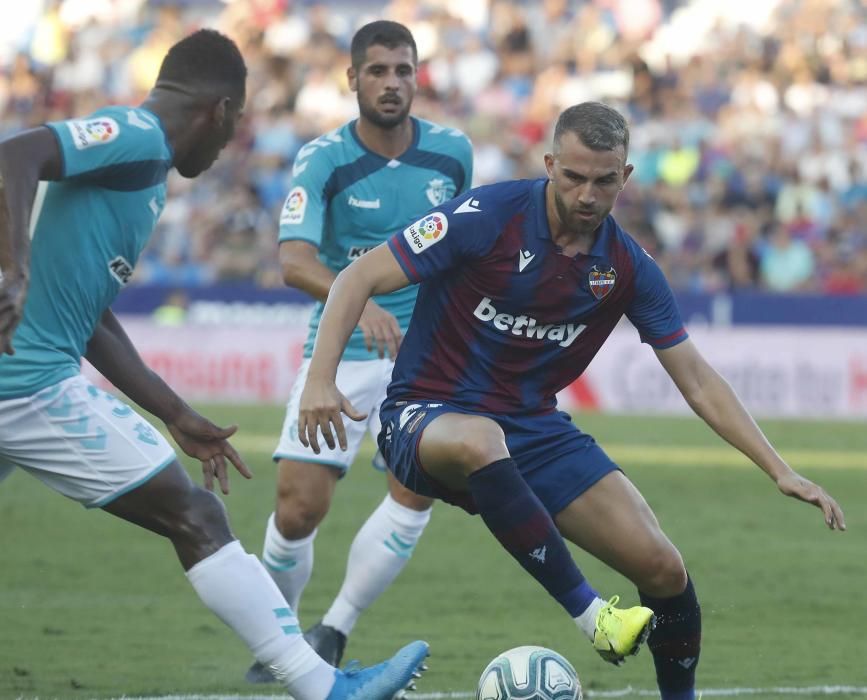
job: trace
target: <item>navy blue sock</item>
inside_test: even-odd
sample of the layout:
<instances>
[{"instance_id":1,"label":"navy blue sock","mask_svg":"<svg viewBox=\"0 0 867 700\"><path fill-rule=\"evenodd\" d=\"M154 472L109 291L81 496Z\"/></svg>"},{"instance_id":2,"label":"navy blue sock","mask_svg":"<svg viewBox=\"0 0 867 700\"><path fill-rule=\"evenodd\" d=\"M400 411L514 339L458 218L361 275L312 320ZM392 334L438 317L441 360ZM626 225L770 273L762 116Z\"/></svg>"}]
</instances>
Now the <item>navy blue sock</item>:
<instances>
[{"instance_id":1,"label":"navy blue sock","mask_svg":"<svg viewBox=\"0 0 867 700\"><path fill-rule=\"evenodd\" d=\"M651 608L656 615L657 625L648 638L648 647L652 653L662 700L694 700L695 673L700 653L701 629L701 612L692 581L688 578L686 589L678 596L662 599L654 598L639 592L642 605Z\"/></svg>"},{"instance_id":2,"label":"navy blue sock","mask_svg":"<svg viewBox=\"0 0 867 700\"><path fill-rule=\"evenodd\" d=\"M551 516L520 474L514 460L507 458L494 462L471 474L466 481L483 521L501 544L535 580L575 618L584 612L597 596L574 562Z\"/></svg>"}]
</instances>

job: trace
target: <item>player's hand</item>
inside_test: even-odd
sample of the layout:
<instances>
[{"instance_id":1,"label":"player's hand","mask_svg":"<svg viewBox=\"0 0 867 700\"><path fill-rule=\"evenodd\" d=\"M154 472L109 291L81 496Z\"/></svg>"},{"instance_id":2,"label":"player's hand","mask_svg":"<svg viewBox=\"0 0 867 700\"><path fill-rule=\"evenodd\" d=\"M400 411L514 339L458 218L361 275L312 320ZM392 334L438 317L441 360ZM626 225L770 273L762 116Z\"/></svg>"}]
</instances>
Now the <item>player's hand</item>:
<instances>
[{"instance_id":1,"label":"player's hand","mask_svg":"<svg viewBox=\"0 0 867 700\"><path fill-rule=\"evenodd\" d=\"M172 422L166 424L173 438L186 454L201 461L205 487L212 492L216 476L223 494L229 494L228 474L226 460L230 461L241 475L249 479L253 475L233 446L228 442L228 438L236 432L237 426L221 428L188 407L186 407Z\"/></svg>"},{"instance_id":2,"label":"player's hand","mask_svg":"<svg viewBox=\"0 0 867 700\"><path fill-rule=\"evenodd\" d=\"M12 345L12 338L22 318L27 294L28 283L25 279L14 277L4 278L0 277L0 354L14 354L14 349Z\"/></svg>"},{"instance_id":3,"label":"player's hand","mask_svg":"<svg viewBox=\"0 0 867 700\"><path fill-rule=\"evenodd\" d=\"M370 352L376 346L380 360L386 356L386 350L391 358L395 358L402 339L402 332L395 316L381 307L372 300L368 300L357 325L364 333L365 345Z\"/></svg>"},{"instance_id":4,"label":"player's hand","mask_svg":"<svg viewBox=\"0 0 867 700\"><path fill-rule=\"evenodd\" d=\"M335 449L336 444L339 444L341 451L347 451L346 435L341 413L355 421L362 421L368 416L356 410L349 401L337 388L334 382L308 377L300 401L298 429L299 439L305 447L311 447L317 455L321 451L316 430L321 430L324 439L330 449ZM334 433L338 438L335 443Z\"/></svg>"},{"instance_id":5,"label":"player's hand","mask_svg":"<svg viewBox=\"0 0 867 700\"><path fill-rule=\"evenodd\" d=\"M845 530L846 528L844 515L842 510L834 498L829 495L824 489L805 478L794 471L779 478L777 485L780 491L784 494L814 505L818 507L823 511L826 524L830 529Z\"/></svg>"}]
</instances>

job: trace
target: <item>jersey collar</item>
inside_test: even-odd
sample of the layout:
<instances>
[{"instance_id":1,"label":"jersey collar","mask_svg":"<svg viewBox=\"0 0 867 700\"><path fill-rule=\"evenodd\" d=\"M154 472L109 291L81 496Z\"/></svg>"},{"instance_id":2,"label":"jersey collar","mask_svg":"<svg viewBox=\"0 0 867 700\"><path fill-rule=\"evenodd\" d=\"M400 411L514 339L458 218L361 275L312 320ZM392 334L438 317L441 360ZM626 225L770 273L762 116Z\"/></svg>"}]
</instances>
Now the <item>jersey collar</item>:
<instances>
[{"instance_id":1,"label":"jersey collar","mask_svg":"<svg viewBox=\"0 0 867 700\"><path fill-rule=\"evenodd\" d=\"M395 158L390 159L369 149L362 141L358 135L357 130L357 119L352 120L349 124L349 130L355 143L365 152L384 161L389 161L394 160L399 161L417 148L420 140L421 129L418 120L414 116L409 117L413 127L413 136L411 144L405 151Z\"/></svg>"}]
</instances>

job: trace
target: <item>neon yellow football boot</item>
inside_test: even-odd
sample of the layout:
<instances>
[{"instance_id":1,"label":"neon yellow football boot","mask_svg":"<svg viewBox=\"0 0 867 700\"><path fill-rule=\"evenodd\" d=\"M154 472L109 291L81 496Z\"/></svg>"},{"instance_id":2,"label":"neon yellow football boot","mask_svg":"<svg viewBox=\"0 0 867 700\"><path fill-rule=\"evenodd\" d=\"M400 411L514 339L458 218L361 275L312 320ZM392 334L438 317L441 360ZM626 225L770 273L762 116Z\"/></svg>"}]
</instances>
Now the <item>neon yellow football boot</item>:
<instances>
[{"instance_id":1,"label":"neon yellow football boot","mask_svg":"<svg viewBox=\"0 0 867 700\"><path fill-rule=\"evenodd\" d=\"M637 654L640 647L646 640L656 623L654 612L648 608L640 606L624 609L619 609L615 607L619 601L619 596L614 596L600 610L597 616L593 645L603 659L619 667L624 661L626 656Z\"/></svg>"}]
</instances>

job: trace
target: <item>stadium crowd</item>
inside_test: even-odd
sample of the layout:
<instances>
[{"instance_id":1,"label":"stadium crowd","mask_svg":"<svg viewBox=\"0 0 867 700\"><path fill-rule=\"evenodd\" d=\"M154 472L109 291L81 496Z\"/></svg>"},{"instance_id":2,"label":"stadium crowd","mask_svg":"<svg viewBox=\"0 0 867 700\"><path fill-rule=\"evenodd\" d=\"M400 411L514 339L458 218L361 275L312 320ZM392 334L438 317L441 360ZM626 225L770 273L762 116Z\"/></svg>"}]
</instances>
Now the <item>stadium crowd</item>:
<instances>
[{"instance_id":1,"label":"stadium crowd","mask_svg":"<svg viewBox=\"0 0 867 700\"><path fill-rule=\"evenodd\" d=\"M758 0L735 2L655 0L393 0L385 6L364 0L315 3L286 0L183 1L105 0L46 0L26 31L0 55L0 129L4 134L49 120L85 115L106 102L137 103L154 78L167 47L199 25L217 27L238 41L250 68L247 111L242 134L208 175L195 182L172 177L171 195L155 237L137 269L135 280L183 286L252 279L264 287L281 285L275 253L277 221L295 154L304 142L356 115L355 96L346 89L347 43L357 25L379 16L409 25L419 45L420 62L415 114L463 129L473 140L476 160L474 184L542 174L542 155L550 143L549 128L565 105L599 99L625 111L633 128L630 158L637 168L615 211L620 222L660 261L675 288L709 292L741 288L844 294L867 294L867 11L858 0Z\"/></svg>"}]
</instances>

